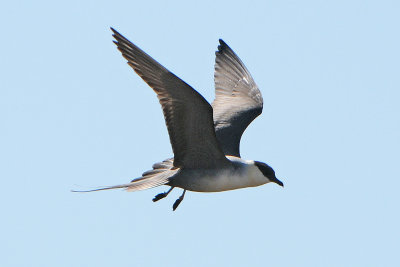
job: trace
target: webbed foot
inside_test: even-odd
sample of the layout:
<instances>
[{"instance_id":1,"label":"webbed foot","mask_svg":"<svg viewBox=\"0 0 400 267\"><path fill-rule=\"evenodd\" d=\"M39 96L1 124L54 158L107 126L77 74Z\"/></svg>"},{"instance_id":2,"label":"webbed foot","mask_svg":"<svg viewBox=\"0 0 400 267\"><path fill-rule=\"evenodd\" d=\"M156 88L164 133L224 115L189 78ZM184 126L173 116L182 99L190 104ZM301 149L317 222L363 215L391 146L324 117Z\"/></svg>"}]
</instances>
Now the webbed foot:
<instances>
[{"instance_id":1,"label":"webbed foot","mask_svg":"<svg viewBox=\"0 0 400 267\"><path fill-rule=\"evenodd\" d=\"M184 197L186 190L184 190L183 194L177 199L173 205L173 211L177 210L176 209L182 201Z\"/></svg>"},{"instance_id":2,"label":"webbed foot","mask_svg":"<svg viewBox=\"0 0 400 267\"><path fill-rule=\"evenodd\" d=\"M167 192L160 193L155 196L152 200L154 202L155 202L166 197L172 190L175 187L171 187Z\"/></svg>"}]
</instances>

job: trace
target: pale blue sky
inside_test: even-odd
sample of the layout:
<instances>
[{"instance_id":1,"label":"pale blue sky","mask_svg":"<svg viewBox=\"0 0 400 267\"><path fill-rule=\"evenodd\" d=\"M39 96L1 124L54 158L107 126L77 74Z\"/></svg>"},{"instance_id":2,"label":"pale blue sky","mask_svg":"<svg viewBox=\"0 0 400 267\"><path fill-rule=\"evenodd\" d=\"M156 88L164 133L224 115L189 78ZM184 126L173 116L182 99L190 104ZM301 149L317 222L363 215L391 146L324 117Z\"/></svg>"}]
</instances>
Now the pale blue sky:
<instances>
[{"instance_id":1,"label":"pale blue sky","mask_svg":"<svg viewBox=\"0 0 400 267\"><path fill-rule=\"evenodd\" d=\"M7 1L0 6L1 35L0 70L0 136L1 218L0 266L308 266L399 266L400 226L399 206L400 112L400 16L399 1L293 1L89 1ZM151 199L165 187L129 194L121 190L76 195L69 190L125 183L150 168L152 164L172 155L163 116L155 94L130 68L112 43L111 25L196 89L210 101L214 98L213 79L214 53L221 37L235 50L250 70L264 97L264 112L244 134L241 148L243 157L268 162L285 184L284 189L272 184L261 187L214 194L188 193L176 213L170 208L181 192L177 190L164 200L154 204Z\"/></svg>"}]
</instances>

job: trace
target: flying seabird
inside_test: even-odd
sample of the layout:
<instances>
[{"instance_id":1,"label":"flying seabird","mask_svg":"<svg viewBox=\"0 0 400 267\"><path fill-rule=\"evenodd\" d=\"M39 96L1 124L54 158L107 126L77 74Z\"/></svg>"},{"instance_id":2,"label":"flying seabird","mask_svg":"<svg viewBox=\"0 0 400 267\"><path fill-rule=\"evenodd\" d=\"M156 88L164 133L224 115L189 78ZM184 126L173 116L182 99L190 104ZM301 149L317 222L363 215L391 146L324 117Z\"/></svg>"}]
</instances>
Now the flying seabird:
<instances>
[{"instance_id":1,"label":"flying seabird","mask_svg":"<svg viewBox=\"0 0 400 267\"><path fill-rule=\"evenodd\" d=\"M261 93L249 72L241 60L225 42L220 39L216 56L214 77L216 98L211 105L193 88L168 70L114 29L111 28L118 49L127 62L134 70L156 93L162 108L173 151L174 157L153 165L152 170L144 172L140 178L134 179L130 183L98 189L90 190L95 191L120 188L124 188L128 191L138 191L164 185L171 186L168 191L157 195L153 198L154 202L166 197L175 187L183 188L183 193L173 204L174 211L184 198L186 190L198 192L217 192L249 187L259 186L271 182L283 186L282 182L276 178L274 170L268 164L258 161L241 159L239 149L241 136L249 124L262 113L263 101Z\"/></svg>"}]
</instances>

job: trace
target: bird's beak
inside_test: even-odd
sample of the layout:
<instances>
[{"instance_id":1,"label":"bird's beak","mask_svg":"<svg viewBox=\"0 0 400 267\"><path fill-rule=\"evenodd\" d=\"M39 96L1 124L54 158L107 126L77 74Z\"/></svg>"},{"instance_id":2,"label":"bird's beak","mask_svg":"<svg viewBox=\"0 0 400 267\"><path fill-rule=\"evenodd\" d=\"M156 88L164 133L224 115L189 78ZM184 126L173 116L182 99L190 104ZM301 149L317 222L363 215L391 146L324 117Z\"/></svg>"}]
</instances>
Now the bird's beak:
<instances>
[{"instance_id":1,"label":"bird's beak","mask_svg":"<svg viewBox=\"0 0 400 267\"><path fill-rule=\"evenodd\" d=\"M273 182L283 187L284 187L283 181L282 183L279 179L276 178L276 179L271 182Z\"/></svg>"}]
</instances>

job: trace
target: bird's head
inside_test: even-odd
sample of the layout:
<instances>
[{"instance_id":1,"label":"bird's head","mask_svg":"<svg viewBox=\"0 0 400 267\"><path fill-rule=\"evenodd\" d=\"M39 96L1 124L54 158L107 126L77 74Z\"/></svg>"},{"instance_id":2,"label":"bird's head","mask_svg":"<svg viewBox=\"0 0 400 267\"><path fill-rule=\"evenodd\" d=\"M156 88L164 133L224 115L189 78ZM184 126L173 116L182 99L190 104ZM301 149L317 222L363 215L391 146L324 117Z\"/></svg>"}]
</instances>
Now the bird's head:
<instances>
[{"instance_id":1,"label":"bird's head","mask_svg":"<svg viewBox=\"0 0 400 267\"><path fill-rule=\"evenodd\" d=\"M258 167L258 168L264 176L265 177L270 181L268 182L273 182L283 187L284 185L280 180L276 178L275 173L275 172L270 166L265 163L257 161L254 161L255 166Z\"/></svg>"}]
</instances>

